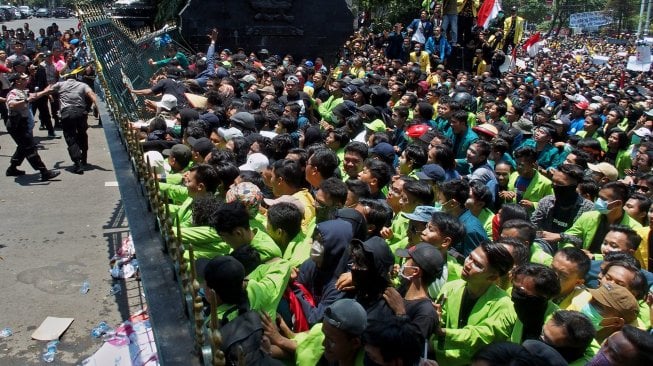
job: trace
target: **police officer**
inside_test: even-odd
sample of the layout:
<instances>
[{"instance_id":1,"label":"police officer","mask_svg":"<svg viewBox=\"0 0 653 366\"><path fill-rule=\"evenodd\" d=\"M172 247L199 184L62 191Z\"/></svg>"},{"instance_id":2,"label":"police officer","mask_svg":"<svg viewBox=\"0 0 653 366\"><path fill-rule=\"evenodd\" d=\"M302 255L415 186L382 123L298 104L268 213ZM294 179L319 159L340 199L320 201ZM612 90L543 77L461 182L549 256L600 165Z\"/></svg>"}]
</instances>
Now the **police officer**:
<instances>
[{"instance_id":1,"label":"police officer","mask_svg":"<svg viewBox=\"0 0 653 366\"><path fill-rule=\"evenodd\" d=\"M55 83L52 87L52 91L58 93L61 105L60 114L61 122L65 140L67 144L70 157L74 164L72 172L76 174L83 174L84 170L83 165L87 165L88 141L87 128L88 130L87 115L88 111L91 110L91 106L96 104L96 95L88 85L75 79L76 75L72 74L61 76L66 80Z\"/></svg>"},{"instance_id":2,"label":"police officer","mask_svg":"<svg viewBox=\"0 0 653 366\"><path fill-rule=\"evenodd\" d=\"M12 155L10 166L6 172L6 176L20 176L26 173L18 168L26 158L34 169L41 171L41 180L44 181L50 180L58 176L61 172L52 170L48 170L39 155L31 132L28 126L29 113L29 103L33 102L49 93L49 87L40 92L28 94L26 90L27 87L28 75L15 73L10 75L8 79L12 84L13 88L8 93L6 100L9 116L7 124L7 130L17 145L16 152Z\"/></svg>"}]
</instances>

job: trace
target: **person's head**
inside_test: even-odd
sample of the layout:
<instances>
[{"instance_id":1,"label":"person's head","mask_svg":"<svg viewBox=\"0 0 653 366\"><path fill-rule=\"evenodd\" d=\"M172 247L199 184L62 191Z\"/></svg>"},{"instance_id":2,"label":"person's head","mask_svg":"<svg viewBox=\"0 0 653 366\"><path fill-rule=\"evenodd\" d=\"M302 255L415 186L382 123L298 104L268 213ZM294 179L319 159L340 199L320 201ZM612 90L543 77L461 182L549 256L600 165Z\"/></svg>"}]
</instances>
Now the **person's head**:
<instances>
[{"instance_id":1,"label":"person's head","mask_svg":"<svg viewBox=\"0 0 653 366\"><path fill-rule=\"evenodd\" d=\"M365 310L359 303L352 299L340 299L328 306L325 310L322 325L322 331L324 335L324 340L322 344L324 347L324 357L330 362L342 362L354 358L359 349L363 346L362 341L362 336L367 324L367 314Z\"/></svg>"},{"instance_id":2,"label":"person's head","mask_svg":"<svg viewBox=\"0 0 653 366\"><path fill-rule=\"evenodd\" d=\"M507 162L502 160L495 164L495 174L500 187L507 187L509 182L509 178L513 171L513 168L511 164Z\"/></svg>"},{"instance_id":3,"label":"person's head","mask_svg":"<svg viewBox=\"0 0 653 366\"><path fill-rule=\"evenodd\" d=\"M389 273L394 263L394 258L385 240L378 236L373 236L365 241L354 239L351 242L349 247L350 267L353 283L356 288L356 295L358 300L363 301L376 300L380 294L384 292L390 281Z\"/></svg>"},{"instance_id":4,"label":"person's head","mask_svg":"<svg viewBox=\"0 0 653 366\"><path fill-rule=\"evenodd\" d=\"M413 171L420 168L427 163L428 156L427 155L428 153L425 147L416 144L412 144L407 146L405 150L402 153L399 158L399 174L409 174Z\"/></svg>"},{"instance_id":5,"label":"person's head","mask_svg":"<svg viewBox=\"0 0 653 366\"><path fill-rule=\"evenodd\" d=\"M620 182L611 182L603 185L598 194L598 198L595 204L596 210L603 214L607 214L615 212L623 213L623 207L629 196L629 191L627 186Z\"/></svg>"},{"instance_id":6,"label":"person's head","mask_svg":"<svg viewBox=\"0 0 653 366\"><path fill-rule=\"evenodd\" d=\"M423 350L424 339L419 330L414 324L407 319L403 319L392 317L387 320L371 323L366 330L363 337L367 356L376 364L385 366L398 365L417 365Z\"/></svg>"},{"instance_id":7,"label":"person's head","mask_svg":"<svg viewBox=\"0 0 653 366\"><path fill-rule=\"evenodd\" d=\"M597 331L596 340L601 342L611 334L619 330L626 324L630 324L636 320L639 312L639 306L637 300L628 289L613 283L605 283L600 285L598 289L588 289L592 297L590 301L584 305L580 311L588 317Z\"/></svg>"},{"instance_id":8,"label":"person's head","mask_svg":"<svg viewBox=\"0 0 653 366\"><path fill-rule=\"evenodd\" d=\"M587 255L581 250L575 247L570 247L558 250L552 259L551 268L557 273L560 283L560 294L565 296L569 294L577 287L583 285L585 281L585 277L589 270L591 262Z\"/></svg>"},{"instance_id":9,"label":"person's head","mask_svg":"<svg viewBox=\"0 0 653 366\"><path fill-rule=\"evenodd\" d=\"M402 212L411 213L417 206L426 205L433 205L433 192L430 184L422 180L406 180L403 185L399 202L400 210Z\"/></svg>"},{"instance_id":10,"label":"person's head","mask_svg":"<svg viewBox=\"0 0 653 366\"><path fill-rule=\"evenodd\" d=\"M290 194L294 193L302 187L304 183L304 173L301 166L297 161L285 159L275 161L272 167L272 173L270 182L273 193L276 197L286 194Z\"/></svg>"},{"instance_id":11,"label":"person's head","mask_svg":"<svg viewBox=\"0 0 653 366\"><path fill-rule=\"evenodd\" d=\"M581 358L591 343L595 336L596 332L589 319L584 315L576 311L563 310L559 310L552 314L550 319L546 322L542 328L541 340L558 351L568 362L573 362Z\"/></svg>"},{"instance_id":12,"label":"person's head","mask_svg":"<svg viewBox=\"0 0 653 366\"><path fill-rule=\"evenodd\" d=\"M470 189L470 193L468 198L465 203L465 207L471 211L476 215L484 208L488 208L489 209L492 205L492 194L489 188L478 180L474 180L469 183Z\"/></svg>"},{"instance_id":13,"label":"person's head","mask_svg":"<svg viewBox=\"0 0 653 366\"><path fill-rule=\"evenodd\" d=\"M246 275L244 267L238 260L231 256L217 256L209 261L204 270L203 275L207 288L213 291L207 291L207 296L213 296L210 294L215 294L216 305L226 304L235 305L243 305L248 306L247 294L242 285Z\"/></svg>"},{"instance_id":14,"label":"person's head","mask_svg":"<svg viewBox=\"0 0 653 366\"><path fill-rule=\"evenodd\" d=\"M334 129L327 132L326 135L325 142L328 147L335 152L346 146L349 142L349 137L344 130L338 129Z\"/></svg>"},{"instance_id":15,"label":"person's head","mask_svg":"<svg viewBox=\"0 0 653 366\"><path fill-rule=\"evenodd\" d=\"M269 207L267 214L267 233L275 242L280 248L285 248L290 241L301 231L301 226L303 215L298 206L288 202L282 202Z\"/></svg>"},{"instance_id":16,"label":"person's head","mask_svg":"<svg viewBox=\"0 0 653 366\"><path fill-rule=\"evenodd\" d=\"M597 164L588 163L588 172L592 179L600 185L600 186L604 186L608 183L617 181L618 176L618 172L614 165L610 164L606 162L602 162Z\"/></svg>"},{"instance_id":17,"label":"person's head","mask_svg":"<svg viewBox=\"0 0 653 366\"><path fill-rule=\"evenodd\" d=\"M454 134L460 134L465 131L466 131L467 127L467 123L468 113L463 110L459 110L452 113L450 117L450 123L452 130Z\"/></svg>"},{"instance_id":18,"label":"person's head","mask_svg":"<svg viewBox=\"0 0 653 366\"><path fill-rule=\"evenodd\" d=\"M514 261L508 249L502 245L488 241L484 241L467 256L464 262L461 278L470 283L482 285L487 285L493 283L506 274L513 266Z\"/></svg>"},{"instance_id":19,"label":"person's head","mask_svg":"<svg viewBox=\"0 0 653 366\"><path fill-rule=\"evenodd\" d=\"M338 166L338 158L336 154L332 149L325 148L318 149L309 157L305 171L305 179L314 187L318 187L322 181L334 176L335 171Z\"/></svg>"},{"instance_id":20,"label":"person's head","mask_svg":"<svg viewBox=\"0 0 653 366\"><path fill-rule=\"evenodd\" d=\"M531 178L535 173L537 169L537 153L534 148L526 147L520 149L515 152L515 159L517 166L517 171L520 176L527 178Z\"/></svg>"},{"instance_id":21,"label":"person's head","mask_svg":"<svg viewBox=\"0 0 653 366\"><path fill-rule=\"evenodd\" d=\"M590 360L588 364L593 365L620 366L632 366L647 365L653 363L653 335L630 325L625 325L621 330L614 333L606 339L598 353Z\"/></svg>"},{"instance_id":22,"label":"person's head","mask_svg":"<svg viewBox=\"0 0 653 366\"><path fill-rule=\"evenodd\" d=\"M536 226L529 221L525 220L516 219L512 219L507 221L501 221L500 237L505 238L513 238L518 240L528 247L530 248L532 246L535 239L537 230Z\"/></svg>"},{"instance_id":23,"label":"person's head","mask_svg":"<svg viewBox=\"0 0 653 366\"><path fill-rule=\"evenodd\" d=\"M193 166L190 170L183 175L185 186L187 187L189 196L194 198L203 195L215 193L220 181L216 170L213 166L206 164L198 164Z\"/></svg>"},{"instance_id":24,"label":"person's head","mask_svg":"<svg viewBox=\"0 0 653 366\"><path fill-rule=\"evenodd\" d=\"M463 211L465 203L469 197L469 184L463 180L453 180L441 184L437 199L438 202L442 204L442 208L445 212L450 213L456 217L462 209Z\"/></svg>"},{"instance_id":25,"label":"person's head","mask_svg":"<svg viewBox=\"0 0 653 366\"><path fill-rule=\"evenodd\" d=\"M585 117L584 125L583 126L583 130L587 132L587 135L590 135L597 131L602 124L603 122L601 116L597 114L592 114L590 115Z\"/></svg>"},{"instance_id":26,"label":"person's head","mask_svg":"<svg viewBox=\"0 0 653 366\"><path fill-rule=\"evenodd\" d=\"M560 291L560 286L558 278L555 272L550 268L540 264L532 263L528 263L515 268L512 273L513 289L512 293L513 303L516 299L523 305L523 300L527 300L535 298L544 299L544 303L558 295Z\"/></svg>"},{"instance_id":27,"label":"person's head","mask_svg":"<svg viewBox=\"0 0 653 366\"><path fill-rule=\"evenodd\" d=\"M604 256L610 252L624 252L632 254L636 251L641 241L641 237L637 233L637 232L625 225L612 225L606 234L601 247L601 252Z\"/></svg>"},{"instance_id":28,"label":"person's head","mask_svg":"<svg viewBox=\"0 0 653 366\"><path fill-rule=\"evenodd\" d=\"M367 229L368 237L381 234L380 232L384 226L389 226L393 213L391 209L385 204L375 199L370 198L368 199L360 199L358 204L356 205L355 210L359 212L365 218Z\"/></svg>"},{"instance_id":29,"label":"person's head","mask_svg":"<svg viewBox=\"0 0 653 366\"><path fill-rule=\"evenodd\" d=\"M486 141L482 140L478 140L470 145L466 153L467 160L470 165L475 166L482 164L486 162L491 152L491 145Z\"/></svg>"},{"instance_id":30,"label":"person's head","mask_svg":"<svg viewBox=\"0 0 653 366\"><path fill-rule=\"evenodd\" d=\"M252 239L252 234L249 222L249 216L246 207L240 202L236 201L231 203L225 203L218 208L211 219L211 225L227 244L235 249L242 246L250 244Z\"/></svg>"},{"instance_id":31,"label":"person's head","mask_svg":"<svg viewBox=\"0 0 653 366\"><path fill-rule=\"evenodd\" d=\"M434 212L429 222L421 233L421 240L434 246L442 252L446 252L450 248L457 244L462 243L465 236L465 229L463 224L455 217L449 214L442 212Z\"/></svg>"},{"instance_id":32,"label":"person's head","mask_svg":"<svg viewBox=\"0 0 653 366\"><path fill-rule=\"evenodd\" d=\"M648 213L651 206L651 201L648 197L643 194L639 193L633 193L626 202L624 206L624 210L631 218L635 219L639 223L644 225L647 221Z\"/></svg>"},{"instance_id":33,"label":"person's head","mask_svg":"<svg viewBox=\"0 0 653 366\"><path fill-rule=\"evenodd\" d=\"M419 287L426 288L437 279L441 277L443 272L444 260L442 255L438 249L429 243L420 243L407 249L398 249L396 255L402 258L406 258L406 260L399 270L399 276L407 281L415 282L419 281Z\"/></svg>"},{"instance_id":34,"label":"person's head","mask_svg":"<svg viewBox=\"0 0 653 366\"><path fill-rule=\"evenodd\" d=\"M505 365L520 366L532 365L534 361L534 357L525 347L520 344L509 342L495 342L479 349L472 357L471 366L501 366Z\"/></svg>"},{"instance_id":35,"label":"person's head","mask_svg":"<svg viewBox=\"0 0 653 366\"><path fill-rule=\"evenodd\" d=\"M367 145L361 142L356 141L352 141L345 146L345 152L343 160L343 167L346 174L352 179L356 179L359 173L363 170L364 164L368 156L368 149Z\"/></svg>"},{"instance_id":36,"label":"person's head","mask_svg":"<svg viewBox=\"0 0 653 366\"><path fill-rule=\"evenodd\" d=\"M567 156L563 164L574 164L580 166L583 170L587 169L589 163L593 161L593 157L588 153L582 150L574 149Z\"/></svg>"},{"instance_id":37,"label":"person's head","mask_svg":"<svg viewBox=\"0 0 653 366\"><path fill-rule=\"evenodd\" d=\"M388 184L391 178L391 168L385 162L374 159L367 159L364 164L364 168L358 175L358 179L368 184L373 195L380 191L384 186Z\"/></svg>"},{"instance_id":38,"label":"person's head","mask_svg":"<svg viewBox=\"0 0 653 366\"><path fill-rule=\"evenodd\" d=\"M368 184L357 179L349 179L346 181L347 191L347 199L345 203L345 207L353 208L357 205L360 199L370 198L371 195Z\"/></svg>"},{"instance_id":39,"label":"person's head","mask_svg":"<svg viewBox=\"0 0 653 366\"><path fill-rule=\"evenodd\" d=\"M322 181L315 195L315 200L316 222L320 222L334 218L336 211L344 206L347 200L348 191L347 186L343 181L335 177L331 177Z\"/></svg>"},{"instance_id":40,"label":"person's head","mask_svg":"<svg viewBox=\"0 0 653 366\"><path fill-rule=\"evenodd\" d=\"M624 287L630 291L637 300L644 300L648 291L648 286L647 281L640 269L628 262L624 261L605 261L602 265L600 274L599 275L599 282L601 285L606 284L616 284Z\"/></svg>"}]
</instances>

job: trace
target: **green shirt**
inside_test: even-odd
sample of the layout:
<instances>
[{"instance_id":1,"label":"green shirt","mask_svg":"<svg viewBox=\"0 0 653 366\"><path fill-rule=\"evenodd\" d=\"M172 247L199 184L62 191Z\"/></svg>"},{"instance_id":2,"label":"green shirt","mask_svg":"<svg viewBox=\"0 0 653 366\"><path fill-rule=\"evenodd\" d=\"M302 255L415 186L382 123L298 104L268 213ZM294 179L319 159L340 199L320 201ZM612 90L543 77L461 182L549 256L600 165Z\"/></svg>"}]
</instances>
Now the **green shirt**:
<instances>
[{"instance_id":1,"label":"green shirt","mask_svg":"<svg viewBox=\"0 0 653 366\"><path fill-rule=\"evenodd\" d=\"M291 267L289 262L280 258L276 258L262 264L257 267L246 277L247 285L246 289L252 310L264 311L271 317L273 321L276 320L277 308L285 290L290 276L290 272Z\"/></svg>"},{"instance_id":2,"label":"green shirt","mask_svg":"<svg viewBox=\"0 0 653 366\"><path fill-rule=\"evenodd\" d=\"M267 233L262 230L252 229L254 236L251 242L251 246L260 254L262 262L267 262L275 258L281 258L282 254L280 249L271 237Z\"/></svg>"}]
</instances>

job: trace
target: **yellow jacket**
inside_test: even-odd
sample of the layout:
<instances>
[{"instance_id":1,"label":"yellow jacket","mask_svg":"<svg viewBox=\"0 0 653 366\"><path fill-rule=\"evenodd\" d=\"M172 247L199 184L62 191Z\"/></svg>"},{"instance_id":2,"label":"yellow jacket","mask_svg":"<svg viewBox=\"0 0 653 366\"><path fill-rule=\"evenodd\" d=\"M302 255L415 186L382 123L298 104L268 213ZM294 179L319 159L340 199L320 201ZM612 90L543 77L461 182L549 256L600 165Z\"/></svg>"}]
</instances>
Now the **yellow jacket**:
<instances>
[{"instance_id":1,"label":"yellow jacket","mask_svg":"<svg viewBox=\"0 0 653 366\"><path fill-rule=\"evenodd\" d=\"M512 17L512 16L506 18L504 22L504 37L507 37L512 25L513 19L515 19L515 31L513 40L515 45L519 44L523 36L524 24L524 18L518 16Z\"/></svg>"},{"instance_id":2,"label":"yellow jacket","mask_svg":"<svg viewBox=\"0 0 653 366\"><path fill-rule=\"evenodd\" d=\"M411 52L409 56L409 60L414 63L418 63L422 72L427 73L431 72L430 71L430 59L429 54L425 51L421 50L420 52L419 59L417 53L415 52Z\"/></svg>"}]
</instances>

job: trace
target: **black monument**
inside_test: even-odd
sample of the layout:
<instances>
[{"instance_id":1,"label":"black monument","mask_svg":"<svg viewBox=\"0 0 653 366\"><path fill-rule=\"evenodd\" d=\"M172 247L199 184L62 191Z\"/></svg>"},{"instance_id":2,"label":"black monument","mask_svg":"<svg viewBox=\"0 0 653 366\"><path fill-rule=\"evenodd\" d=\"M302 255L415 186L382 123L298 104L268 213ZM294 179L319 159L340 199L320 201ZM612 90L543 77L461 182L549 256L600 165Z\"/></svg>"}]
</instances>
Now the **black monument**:
<instances>
[{"instance_id":1,"label":"black monument","mask_svg":"<svg viewBox=\"0 0 653 366\"><path fill-rule=\"evenodd\" d=\"M240 46L247 52L256 51L265 48L273 55L277 54L281 55L290 54L297 60L304 58L312 59L317 56L321 56L327 64L334 61L339 49L353 32L354 16L345 0L218 0L212 1L190 0L180 14L181 22L181 34L190 45L198 51L205 51L208 46L208 35L211 28L216 27L220 32L217 49L229 48L233 51Z\"/></svg>"}]
</instances>

